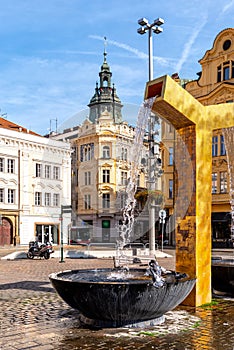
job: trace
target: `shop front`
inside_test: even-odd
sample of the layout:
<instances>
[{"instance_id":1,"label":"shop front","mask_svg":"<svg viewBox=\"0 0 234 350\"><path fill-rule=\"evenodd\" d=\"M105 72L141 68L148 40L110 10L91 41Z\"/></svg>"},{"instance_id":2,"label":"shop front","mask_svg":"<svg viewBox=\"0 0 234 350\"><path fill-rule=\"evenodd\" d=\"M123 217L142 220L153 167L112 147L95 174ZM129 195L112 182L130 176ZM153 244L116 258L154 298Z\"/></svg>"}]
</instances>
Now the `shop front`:
<instances>
[{"instance_id":1,"label":"shop front","mask_svg":"<svg viewBox=\"0 0 234 350\"><path fill-rule=\"evenodd\" d=\"M232 247L233 245L231 239L231 216L230 212L216 212L212 213L211 221L212 229L212 247L215 248L225 248Z\"/></svg>"},{"instance_id":2,"label":"shop front","mask_svg":"<svg viewBox=\"0 0 234 350\"><path fill-rule=\"evenodd\" d=\"M59 225L57 224L42 224L37 223L35 224L36 228L36 231L35 229L36 235L36 240L40 243L45 243L50 242L54 244L59 244Z\"/></svg>"}]
</instances>

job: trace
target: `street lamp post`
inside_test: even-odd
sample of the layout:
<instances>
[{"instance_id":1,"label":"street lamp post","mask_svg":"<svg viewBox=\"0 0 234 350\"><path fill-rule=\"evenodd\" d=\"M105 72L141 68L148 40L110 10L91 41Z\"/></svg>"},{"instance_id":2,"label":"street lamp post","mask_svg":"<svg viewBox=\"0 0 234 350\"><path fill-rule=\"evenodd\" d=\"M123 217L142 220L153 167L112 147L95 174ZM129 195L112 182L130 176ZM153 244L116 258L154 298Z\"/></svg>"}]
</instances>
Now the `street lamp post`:
<instances>
[{"instance_id":1,"label":"street lamp post","mask_svg":"<svg viewBox=\"0 0 234 350\"><path fill-rule=\"evenodd\" d=\"M60 246L60 261L58 262L62 263L66 261L64 261L64 257L63 244L64 244L63 239L63 214L66 213L70 213L72 212L72 208L71 205L61 205L61 212L60 216L61 224L61 229Z\"/></svg>"},{"instance_id":2,"label":"street lamp post","mask_svg":"<svg viewBox=\"0 0 234 350\"><path fill-rule=\"evenodd\" d=\"M141 27L136 31L142 35L148 32L148 48L149 70L149 81L153 80L153 53L152 32L159 34L163 32L163 30L160 26L165 23L162 18L157 18L151 25L146 18L142 18L137 22ZM151 112L148 124L148 132L149 154L149 160L148 169L149 173L148 178L149 176L148 186L151 191L155 190L155 181L156 183L155 174L155 161L154 146L155 144L154 139L155 117ZM150 253L153 254L155 253L155 201L153 197L150 199L149 208L149 245Z\"/></svg>"},{"instance_id":3,"label":"street lamp post","mask_svg":"<svg viewBox=\"0 0 234 350\"><path fill-rule=\"evenodd\" d=\"M153 78L153 53L152 34L152 30L155 34L159 34L163 32L163 28L159 27L163 24L164 24L164 20L161 18L157 18L151 25L149 22L146 18L140 18L142 19L138 20L138 24L142 26L137 30L138 33L142 35L148 32L148 48L149 68L149 80L150 82Z\"/></svg>"}]
</instances>

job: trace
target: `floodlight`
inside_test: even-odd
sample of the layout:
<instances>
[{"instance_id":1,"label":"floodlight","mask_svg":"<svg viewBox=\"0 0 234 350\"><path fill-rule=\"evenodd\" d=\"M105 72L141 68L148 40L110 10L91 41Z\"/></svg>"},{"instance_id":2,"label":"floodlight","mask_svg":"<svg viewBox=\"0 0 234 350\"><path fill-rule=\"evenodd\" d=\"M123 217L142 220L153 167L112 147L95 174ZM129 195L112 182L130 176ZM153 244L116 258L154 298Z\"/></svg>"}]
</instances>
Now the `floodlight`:
<instances>
[{"instance_id":1,"label":"floodlight","mask_svg":"<svg viewBox=\"0 0 234 350\"><path fill-rule=\"evenodd\" d=\"M138 20L138 24L142 26L143 26L148 24L148 20L146 18L142 18Z\"/></svg>"},{"instance_id":2,"label":"floodlight","mask_svg":"<svg viewBox=\"0 0 234 350\"><path fill-rule=\"evenodd\" d=\"M153 25L159 26L163 24L164 24L164 20L162 18L158 18L154 20Z\"/></svg>"},{"instance_id":3,"label":"floodlight","mask_svg":"<svg viewBox=\"0 0 234 350\"><path fill-rule=\"evenodd\" d=\"M144 27L140 27L137 31L138 33L142 35L143 34L145 34L146 30Z\"/></svg>"},{"instance_id":4,"label":"floodlight","mask_svg":"<svg viewBox=\"0 0 234 350\"><path fill-rule=\"evenodd\" d=\"M163 32L163 28L159 27L155 27L153 30L154 33L159 34Z\"/></svg>"}]
</instances>

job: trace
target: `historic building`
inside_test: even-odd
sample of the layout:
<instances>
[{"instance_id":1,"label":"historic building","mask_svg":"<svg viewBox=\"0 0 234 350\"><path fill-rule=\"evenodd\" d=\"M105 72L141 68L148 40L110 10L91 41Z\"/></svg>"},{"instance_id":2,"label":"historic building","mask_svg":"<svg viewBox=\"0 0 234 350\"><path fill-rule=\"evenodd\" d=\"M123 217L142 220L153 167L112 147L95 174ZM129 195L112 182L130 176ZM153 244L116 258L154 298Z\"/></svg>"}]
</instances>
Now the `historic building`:
<instances>
[{"instance_id":1,"label":"historic building","mask_svg":"<svg viewBox=\"0 0 234 350\"><path fill-rule=\"evenodd\" d=\"M8 120L0 118L0 227L0 245L19 244L28 244L30 240L38 239L39 243L50 239L55 244L60 243L61 222L60 218L62 205L71 205L71 187L70 183L71 165L71 152L69 143L54 140L43 137ZM63 218L64 236L64 241L67 241L68 229L71 222L71 214L66 213Z\"/></svg>"},{"instance_id":2,"label":"historic building","mask_svg":"<svg viewBox=\"0 0 234 350\"><path fill-rule=\"evenodd\" d=\"M112 73L106 59L106 52L104 52L104 60L99 73L99 85L97 82L94 94L88 105L89 109L89 115L77 129L77 138L71 138L70 134L74 129L67 129L63 133L53 136L57 139L65 139L70 140L73 151L72 156L72 178L71 182L72 190L72 226L70 234L70 243L82 242L89 242L90 238L93 242L115 243L119 236L119 225L122 219L122 210L125 204L127 184L130 174L132 144L135 132L134 128L122 119L122 105L115 88L111 81ZM134 238L138 237L140 233L148 231L148 220L139 201L137 208L138 216L134 230ZM142 150L142 165L140 170L139 168L138 190L145 189L146 185L147 172L146 168L148 143L146 141Z\"/></svg>"},{"instance_id":3,"label":"historic building","mask_svg":"<svg viewBox=\"0 0 234 350\"><path fill-rule=\"evenodd\" d=\"M234 102L234 28L228 28L219 33L214 40L213 47L204 54L203 58L199 61L202 69L198 74L197 80L187 82L184 86L186 90L204 105L209 105ZM231 234L230 228L231 218L230 213L231 209L230 207L228 166L223 133L221 129L214 131L212 142L212 155L213 159L212 164L212 225L213 245L222 244L228 246L230 242ZM165 207L168 210L169 216L173 213L173 203L175 195L173 190L174 176L176 169L176 165L173 158L175 139L175 131L169 124L163 123L162 133L163 166L164 170L163 183L165 198ZM169 225L174 225L169 221L168 228L168 232L171 232ZM173 244L173 235L168 233L171 237L171 241ZM177 83L182 83L179 79Z\"/></svg>"}]
</instances>

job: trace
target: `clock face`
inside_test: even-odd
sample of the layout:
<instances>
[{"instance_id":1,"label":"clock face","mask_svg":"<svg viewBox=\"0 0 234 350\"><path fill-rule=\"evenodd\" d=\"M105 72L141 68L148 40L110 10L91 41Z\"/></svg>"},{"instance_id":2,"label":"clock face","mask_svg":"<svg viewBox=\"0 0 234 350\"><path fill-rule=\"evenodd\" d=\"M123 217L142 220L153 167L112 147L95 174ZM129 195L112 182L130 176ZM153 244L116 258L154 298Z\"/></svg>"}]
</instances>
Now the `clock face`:
<instances>
[{"instance_id":1,"label":"clock face","mask_svg":"<svg viewBox=\"0 0 234 350\"><path fill-rule=\"evenodd\" d=\"M231 40L227 39L229 40L225 40L225 42L223 44L223 48L224 50L228 50L230 48L231 44Z\"/></svg>"}]
</instances>

